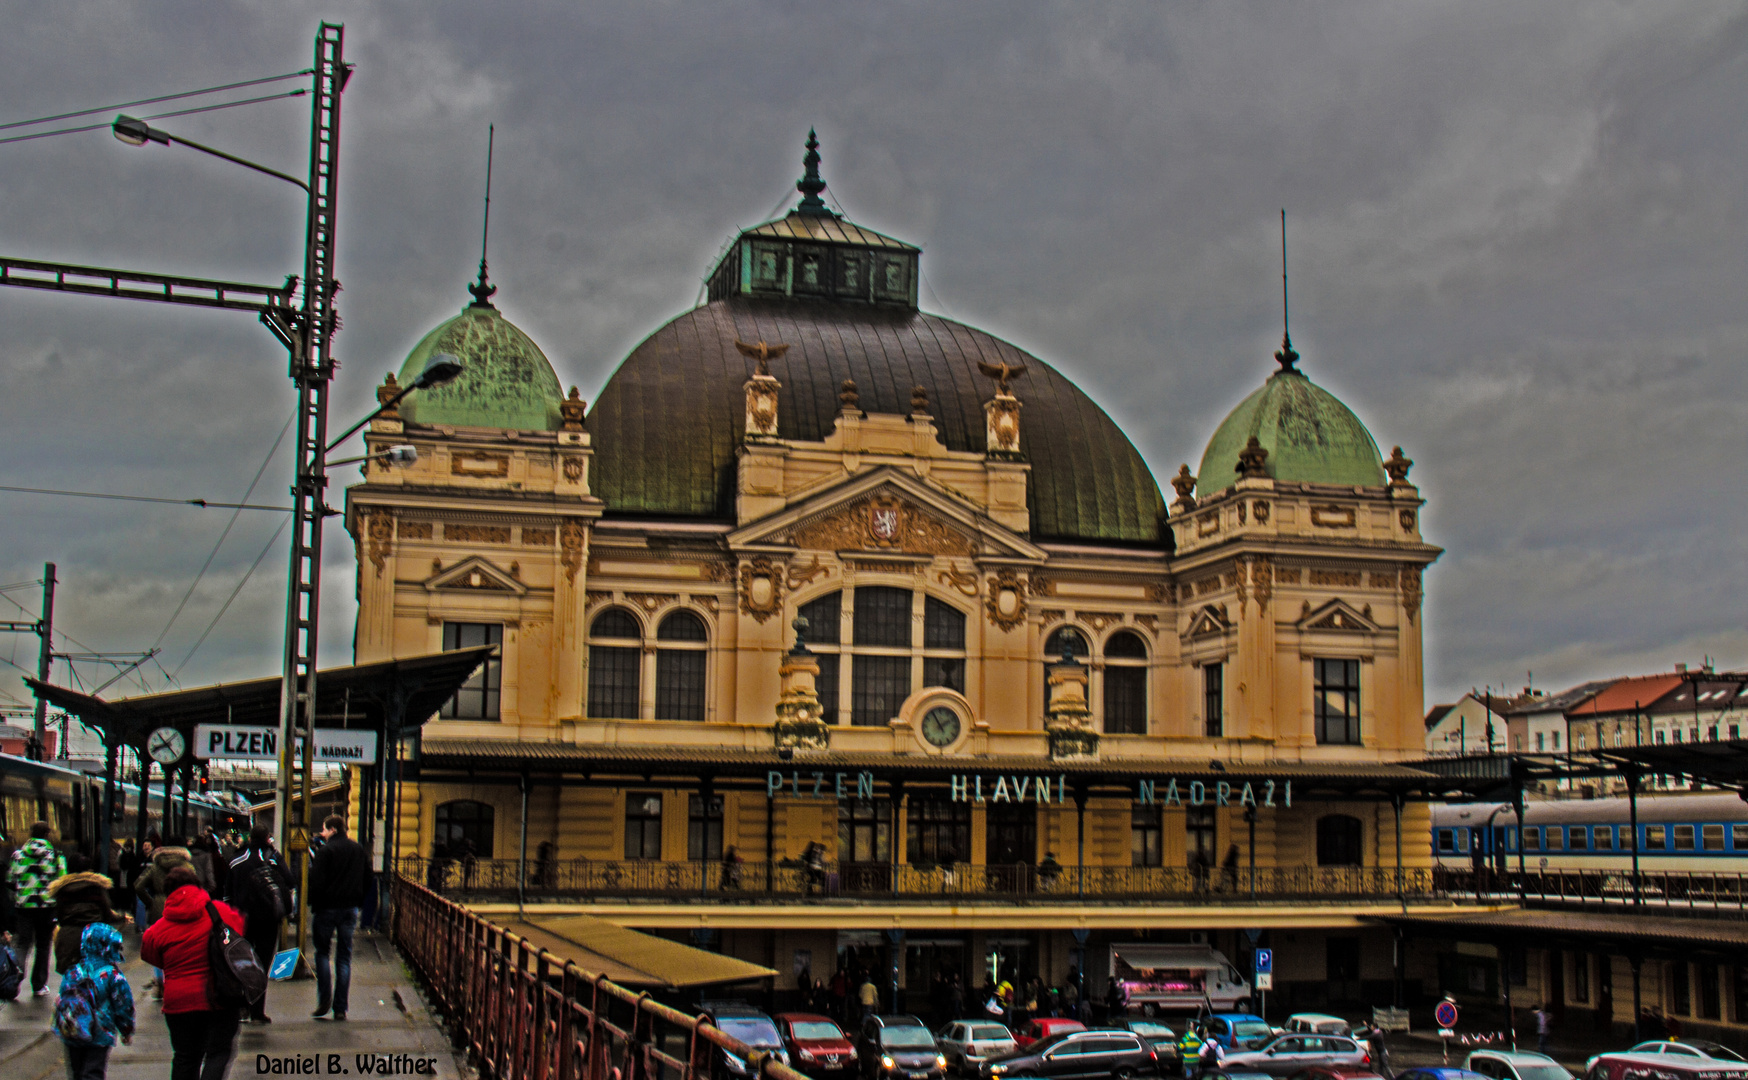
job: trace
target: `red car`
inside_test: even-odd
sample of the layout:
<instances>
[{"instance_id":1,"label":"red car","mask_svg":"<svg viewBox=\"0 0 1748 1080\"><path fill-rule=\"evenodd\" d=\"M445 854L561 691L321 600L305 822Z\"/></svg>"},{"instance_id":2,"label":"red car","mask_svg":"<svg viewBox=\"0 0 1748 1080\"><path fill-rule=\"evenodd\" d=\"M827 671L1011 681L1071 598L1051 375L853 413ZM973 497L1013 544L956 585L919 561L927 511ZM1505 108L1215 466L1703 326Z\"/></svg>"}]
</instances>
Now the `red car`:
<instances>
[{"instance_id":1,"label":"red car","mask_svg":"<svg viewBox=\"0 0 1748 1080\"><path fill-rule=\"evenodd\" d=\"M1042 1018L1033 1020L1021 1030L1015 1033L1014 1039L1017 1048L1024 1048L1036 1042L1067 1032L1087 1030L1085 1025L1076 1020L1067 1018Z\"/></svg>"},{"instance_id":2,"label":"red car","mask_svg":"<svg viewBox=\"0 0 1748 1080\"><path fill-rule=\"evenodd\" d=\"M1346 1066L1319 1066L1304 1070L1294 1075L1290 1080L1388 1080L1367 1068L1358 1068Z\"/></svg>"},{"instance_id":3,"label":"red car","mask_svg":"<svg viewBox=\"0 0 1748 1080\"><path fill-rule=\"evenodd\" d=\"M857 1065L857 1055L853 1044L835 1022L825 1016L803 1013L782 1013L773 1017L785 1047L789 1050L791 1065L798 1071L817 1080L835 1080L851 1076Z\"/></svg>"}]
</instances>

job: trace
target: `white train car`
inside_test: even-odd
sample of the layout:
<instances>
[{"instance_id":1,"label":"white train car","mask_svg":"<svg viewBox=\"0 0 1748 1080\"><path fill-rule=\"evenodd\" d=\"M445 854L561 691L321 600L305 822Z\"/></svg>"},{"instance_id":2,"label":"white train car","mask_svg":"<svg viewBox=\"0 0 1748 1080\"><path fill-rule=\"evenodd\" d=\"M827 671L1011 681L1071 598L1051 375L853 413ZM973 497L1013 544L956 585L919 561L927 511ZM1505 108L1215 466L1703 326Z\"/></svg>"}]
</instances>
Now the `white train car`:
<instances>
[{"instance_id":1,"label":"white train car","mask_svg":"<svg viewBox=\"0 0 1748 1080\"><path fill-rule=\"evenodd\" d=\"M1748 874L1748 803L1733 792L1646 795L1638 798L1636 837L1627 798L1526 801L1521 844L1525 870L1630 872L1636 838L1640 872L1694 872L1712 874ZM1437 867L1454 872L1489 868L1499 873L1517 870L1520 842L1516 815L1509 803L1435 804L1432 815L1434 856Z\"/></svg>"}]
</instances>

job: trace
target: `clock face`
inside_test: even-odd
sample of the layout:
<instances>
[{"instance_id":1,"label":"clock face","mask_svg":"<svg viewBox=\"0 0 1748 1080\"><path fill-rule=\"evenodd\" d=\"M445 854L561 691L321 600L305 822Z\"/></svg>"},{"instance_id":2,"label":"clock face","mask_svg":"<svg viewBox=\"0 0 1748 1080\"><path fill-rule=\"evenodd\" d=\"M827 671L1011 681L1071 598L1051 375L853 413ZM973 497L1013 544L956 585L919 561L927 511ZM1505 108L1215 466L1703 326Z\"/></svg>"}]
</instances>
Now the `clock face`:
<instances>
[{"instance_id":1,"label":"clock face","mask_svg":"<svg viewBox=\"0 0 1748 1080\"><path fill-rule=\"evenodd\" d=\"M169 727L162 727L153 731L149 737L147 746L148 754L153 760L163 764L173 764L183 757L186 747L185 739L179 730Z\"/></svg>"},{"instance_id":2,"label":"clock face","mask_svg":"<svg viewBox=\"0 0 1748 1080\"><path fill-rule=\"evenodd\" d=\"M937 706L929 711L923 718L921 730L926 741L937 747L945 747L957 740L961 732L961 722L957 712L947 706Z\"/></svg>"}]
</instances>

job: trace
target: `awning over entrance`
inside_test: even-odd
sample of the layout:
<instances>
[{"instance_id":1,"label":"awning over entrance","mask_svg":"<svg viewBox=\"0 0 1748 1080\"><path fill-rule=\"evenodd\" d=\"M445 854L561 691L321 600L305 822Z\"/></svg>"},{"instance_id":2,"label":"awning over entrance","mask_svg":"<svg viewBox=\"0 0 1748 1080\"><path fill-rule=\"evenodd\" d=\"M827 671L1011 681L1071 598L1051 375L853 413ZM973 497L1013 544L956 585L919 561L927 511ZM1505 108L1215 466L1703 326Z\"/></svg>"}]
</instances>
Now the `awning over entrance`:
<instances>
[{"instance_id":1,"label":"awning over entrance","mask_svg":"<svg viewBox=\"0 0 1748 1080\"><path fill-rule=\"evenodd\" d=\"M775 970L616 925L584 914L558 917L502 921L506 930L594 975L603 975L623 986L677 990L746 982L774 976Z\"/></svg>"},{"instance_id":2,"label":"awning over entrance","mask_svg":"<svg viewBox=\"0 0 1748 1080\"><path fill-rule=\"evenodd\" d=\"M1138 971L1177 970L1220 970L1231 967L1231 963L1210 947L1193 945L1144 944L1114 945L1114 955L1129 968Z\"/></svg>"}]
</instances>

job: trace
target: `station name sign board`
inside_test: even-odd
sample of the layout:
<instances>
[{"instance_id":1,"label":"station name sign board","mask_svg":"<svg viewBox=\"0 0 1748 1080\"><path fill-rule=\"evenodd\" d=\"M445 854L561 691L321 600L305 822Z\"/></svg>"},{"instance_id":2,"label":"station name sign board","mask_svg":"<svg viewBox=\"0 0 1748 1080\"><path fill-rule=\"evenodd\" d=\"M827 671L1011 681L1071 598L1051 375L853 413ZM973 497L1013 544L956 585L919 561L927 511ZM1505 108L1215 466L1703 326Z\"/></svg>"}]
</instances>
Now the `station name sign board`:
<instances>
[{"instance_id":1,"label":"station name sign board","mask_svg":"<svg viewBox=\"0 0 1748 1080\"><path fill-rule=\"evenodd\" d=\"M1160 780L1138 780L1133 801L1140 805L1194 806L1292 807L1292 780L1260 779L1245 782L1189 780L1171 777ZM955 774L948 777L950 801L973 803L1009 802L1064 803L1070 798L1070 781L1066 774ZM767 797L788 794L793 797L831 799L872 799L875 794L875 773L868 770L851 773L816 770L770 770L767 776Z\"/></svg>"},{"instance_id":2,"label":"station name sign board","mask_svg":"<svg viewBox=\"0 0 1748 1080\"><path fill-rule=\"evenodd\" d=\"M210 724L200 724L195 727L193 757L204 759L278 760L278 732L276 728ZM322 763L373 764L377 762L378 736L374 731L317 728L314 761Z\"/></svg>"}]
</instances>

